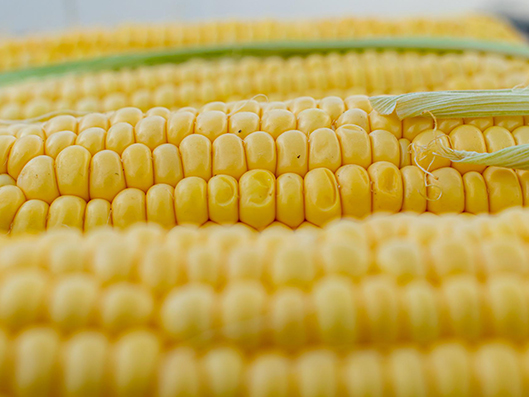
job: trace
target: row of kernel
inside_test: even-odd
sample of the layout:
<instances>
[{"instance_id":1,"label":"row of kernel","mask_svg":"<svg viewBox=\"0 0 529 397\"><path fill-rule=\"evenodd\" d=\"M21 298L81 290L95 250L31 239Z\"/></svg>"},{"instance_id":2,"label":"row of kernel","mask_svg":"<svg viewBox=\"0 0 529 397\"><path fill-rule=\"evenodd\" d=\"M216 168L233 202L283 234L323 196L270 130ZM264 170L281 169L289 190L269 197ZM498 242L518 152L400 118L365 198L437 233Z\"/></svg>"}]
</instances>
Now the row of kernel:
<instances>
[{"instance_id":1,"label":"row of kernel","mask_svg":"<svg viewBox=\"0 0 529 397\"><path fill-rule=\"evenodd\" d=\"M300 97L284 102L260 102L249 100L230 103L212 102L205 105L199 110L187 107L176 113L162 107L154 108L144 113L138 108L126 107L106 115L94 113L76 119L71 116L57 116L43 124L17 124L2 129L1 134L13 135L17 137L28 135L39 135L44 139L57 132L70 131L77 134L95 126L106 130L121 122L129 123L132 127L141 128L145 130L154 129L150 134L167 136L168 142L178 145L185 136L194 133L203 134L212 140L224 133L231 132L245 136L252 132L261 130L270 133L276 138L281 132L297 129L305 133L309 133L319 128L336 128L349 124L358 125L368 132L380 129L389 131L398 139L402 138L413 141L419 133L434 127L433 119L425 117L416 117L400 121L395 115L382 115L373 110L367 96L355 95L343 99L331 96L317 100L310 97ZM514 133L514 137L518 140L516 130L526 124L529 117L515 116L489 117L457 119L440 119L436 129L446 134L451 134L454 129L464 124L473 126L483 133L492 127L500 127ZM156 117L165 119L165 121L151 120ZM152 119L144 122L143 118ZM148 135L146 131L141 135Z\"/></svg>"},{"instance_id":2,"label":"row of kernel","mask_svg":"<svg viewBox=\"0 0 529 397\"><path fill-rule=\"evenodd\" d=\"M205 110L196 117L192 112L185 111L174 113L168 123L161 115L152 115L140 120L134 128L127 122L118 122L107 130L97 127L87 128L77 135L71 131L53 131L58 128L47 127L48 139L43 139L44 131L38 126L26 127L18 138L8 135L0 136L0 174L6 174L0 184L11 184L28 174L24 169L37 161L42 162L44 157L56 163L59 182L61 186L60 163L69 166L76 163L81 180L78 185L86 185L82 192L68 191L86 199L88 186L97 186L90 173L98 170L99 163L113 164L121 184L146 190L155 183L167 183L174 187L182 177L196 176L209 180L212 175L225 174L238 179L249 169L265 169L278 176L290 172L303 176L310 170L323 167L335 172L342 165L354 164L367 168L373 163L387 161L400 168L415 164L430 172L450 165L464 175L465 180L477 184L473 191L483 192L485 184L482 176L485 166L454 163L428 152L430 143L439 138L447 145L459 150L492 152L511 146L529 142L529 127L518 125L524 122L523 118L496 118L499 125L488 127L482 132L473 124L455 126L459 120L443 120L441 128L454 127L448 136L441 130L429 130L432 120L417 118L403 123L411 140L395 137L396 130L388 123L388 116L382 116L373 111L368 115L363 109L351 109L344 112L336 122L339 126L336 131L320 126L331 125L331 117L322 109L310 108L300 111L297 124L295 115L284 109L267 110L261 119L253 112L239 112L229 118L219 110ZM66 116L52 120L49 125L74 123L73 117ZM367 133L363 127L369 128L369 124L388 128ZM466 120L470 123L493 123L491 118ZM322 106L339 107L340 102L329 99ZM269 133L254 131L260 126ZM527 179L524 172L519 172L521 180ZM297 125L304 131L290 130ZM512 133L501 124L515 129ZM467 212L480 212L470 208Z\"/></svg>"},{"instance_id":3,"label":"row of kernel","mask_svg":"<svg viewBox=\"0 0 529 397\"><path fill-rule=\"evenodd\" d=\"M272 224L257 237L254 230L242 224L228 228L217 225L199 229L176 227L168 233L154 224L133 227L123 234L105 228L92 232L87 239L82 239L77 229L56 230L39 237L7 240L0 245L1 273L29 268L43 268L56 275L75 272L89 272L104 284L125 281L137 281L157 294L187 282L202 283L218 288L237 280L265 281L265 285L273 289L287 284L307 289L319 278L330 275L341 275L355 282L374 274L383 274L401 285L423 279L435 285L451 275L466 275L480 281L503 274L512 274L524 279L529 274L529 248L521 233L489 235L485 232L468 237L463 232L481 225L469 220L459 224L451 224L450 219L430 220L431 228L420 227L420 218L407 215L405 220L410 227L397 233L387 226L383 235L380 231L383 225L370 221L358 224L343 221L324 229L300 227L295 233L284 225ZM502 230L502 223L497 220L486 226ZM432 227L441 231L438 235L430 235Z\"/></svg>"},{"instance_id":4,"label":"row of kernel","mask_svg":"<svg viewBox=\"0 0 529 397\"><path fill-rule=\"evenodd\" d=\"M232 224L241 221L259 230L276 220L295 228L306 220L320 226L343 216L363 218L375 212L396 213L402 211L442 213L495 213L511 207L520 207L527 203L529 179L526 172L519 175L511 169L490 167L482 174L470 171L462 176L456 169L448 167L438 169L425 179L421 170L415 166L407 166L399 170L394 164L384 161L375 162L367 169L357 165L347 165L339 168L335 174L327 168L313 168L303 177L295 173L285 173L276 178L269 170L255 169L243 173L239 180L227 175L216 175L207 181L196 176L179 179L175 186L165 183L153 183L151 178L147 184L128 187L122 173L119 157L115 154L115 167L108 167L111 156L98 173L93 171L88 177L88 167L83 174L67 165L62 172L58 166L58 179L53 160L47 156L39 156L29 162L18 179L17 186L9 185L0 187L0 196L5 203L0 209L2 219L1 228L18 233L26 231L34 232L61 225L89 229L111 223L119 227L127 227L137 222L155 222L169 228L177 224L203 224L209 220L222 224ZM72 150L71 156L82 154ZM146 178L135 178L140 182Z\"/></svg>"},{"instance_id":5,"label":"row of kernel","mask_svg":"<svg viewBox=\"0 0 529 397\"><path fill-rule=\"evenodd\" d=\"M336 132L327 128L320 128L307 135L297 130L282 132L275 141L269 133L255 132L242 139L236 134L224 134L215 139L213 143L199 133L186 136L180 143L179 147L170 143L154 142L156 138L153 133L141 143L135 143L133 129L128 124L120 123L110 129L107 134L102 128L90 128L77 136L69 131L58 132L45 141L40 136L30 135L16 139L9 136L0 137L0 161L5 158L0 173L6 181L0 182L0 186L17 183L21 187L30 184L26 179L34 176L27 170L35 168L35 163L51 162L56 170L59 189L62 194L73 194L86 199L89 185L92 198L96 198L99 177L97 172L106 172L111 169L121 176L117 182L120 186L136 187L146 191L155 183L166 183L174 187L184 177L201 177L207 181L214 175L228 175L238 180L246 171L256 169L267 170L278 176L288 173L294 173L303 177L311 170L323 167L335 172L344 164L354 164L367 168L373 163L387 161L401 168L411 164L411 159L408 151L409 141L403 139L399 141L389 131L377 130L368 135L362 128L354 126L340 127ZM77 172L77 187L86 186L79 191L67 188L65 181L74 171ZM114 196L99 197L112 200Z\"/></svg>"},{"instance_id":6,"label":"row of kernel","mask_svg":"<svg viewBox=\"0 0 529 397\"><path fill-rule=\"evenodd\" d=\"M437 131L431 131L434 126L433 119L426 117L418 117L401 120L395 115L382 115L373 110L367 96L356 95L343 99L336 97L328 97L318 100L308 97L301 97L285 102L259 102L251 100L230 103L212 102L202 107L200 111L188 107L172 113L164 107L153 108L144 114L140 109L129 107L105 114L92 113L78 119L71 116L58 116L43 124L16 124L1 130L0 135L12 135L20 138L27 135L36 135L44 139L51 137L55 133L67 131L78 134L92 128L99 128L106 131L120 123L129 123L134 129L132 142L136 141L151 146L167 142L179 145L183 138L194 133L204 135L212 141L219 136L229 132L244 138L252 132L260 131L269 132L275 139L283 132L296 129L308 134L319 128L336 128L354 125L361 127L368 133L377 130L386 130L399 139L404 139L425 146L434 138L433 133L449 134L458 150L474 150L480 152L493 151L516 144L526 143L528 132L524 126L528 124L529 116L507 116L455 119L440 119L437 125ZM418 135L426 132L430 133L417 141Z\"/></svg>"},{"instance_id":7,"label":"row of kernel","mask_svg":"<svg viewBox=\"0 0 529 397\"><path fill-rule=\"evenodd\" d=\"M313 282L309 288L298 288L301 280L288 280L292 272L284 267L277 267L275 273L287 278L268 294L261 281L245 280L229 282L223 290L216 292L211 286L194 282L171 289L158 299L144 286L125 282L117 282L104 287L92 276L81 273L65 275L54 280L41 271L24 270L7 274L0 282L0 326L12 331L45 322L67 333L89 328L99 328L110 334L156 324L167 338L183 343L202 344L214 341L229 341L248 348L270 345L292 349L314 344L345 347L358 343L395 343L404 341L425 344L432 343L444 337L475 341L485 337L499 337L519 342L526 340L529 334L527 282L516 275L500 275L481 283L472 276L447 277L436 287L422 280L416 280L399 287L391 278L377 276L363 278L357 285L345 277L329 276Z\"/></svg>"},{"instance_id":8,"label":"row of kernel","mask_svg":"<svg viewBox=\"0 0 529 397\"><path fill-rule=\"evenodd\" d=\"M215 95L210 100L220 99L233 95L249 95L255 91L268 94L277 93L303 92L313 88L324 90L336 88L357 87L369 92L385 93L414 91L419 87L426 89L440 88L451 89L508 87L524 83L527 78L526 63L489 54L447 54L441 55L433 53L423 55L413 52L398 53L393 51L382 52L367 51L363 53L354 53L322 55L318 54L284 59L277 57L258 58L248 57L238 61L231 59L216 61L192 60L183 64L143 67L130 71L110 71L48 79L41 82L21 83L0 90L0 104L23 104L36 99L66 102L81 98L102 99L111 94L123 93L132 99L147 95L159 106L177 106L179 102L171 99L179 89L197 92L195 101L208 102L208 95ZM213 87L215 93L210 94L207 87Z\"/></svg>"},{"instance_id":9,"label":"row of kernel","mask_svg":"<svg viewBox=\"0 0 529 397\"><path fill-rule=\"evenodd\" d=\"M518 348L501 341L487 341L473 346L457 342L442 342L425 350L412 347L394 346L383 351L369 348L337 351L326 347L312 347L307 351L296 354L264 350L248 356L235 347L214 345L202 350L196 350L183 346L166 346L154 332L146 330L135 330L112 340L103 332L85 331L64 339L54 330L46 327L38 327L9 338L5 333L0 333L0 358L3 370L0 391L20 395L48 395L127 396L227 396L246 395L250 397L267 396L291 396L310 397L317 391L324 396L393 395L400 397L426 395L438 397L461 396L494 396L500 394L519 397L526 395L529 375L525 365L529 355L526 347Z\"/></svg>"},{"instance_id":10,"label":"row of kernel","mask_svg":"<svg viewBox=\"0 0 529 397\"><path fill-rule=\"evenodd\" d=\"M306 86L292 85L291 80L286 73L274 74L274 79L261 78L254 80L241 77L231 80L227 78L199 83L185 83L181 85L164 84L153 89L141 88L129 94L118 91L96 95L80 95L78 91L74 91L75 96L63 97L55 100L40 96L23 103L15 101L6 101L0 108L0 118L14 120L36 117L53 111L66 109L84 112L111 111L127 106L135 106L145 111L153 107L162 106L173 109L179 107L207 103L211 101L231 101L265 94L272 100L283 100L303 95L311 95L318 98L331 95L343 97L356 93L371 95L398 94L411 92L474 89L501 89L526 84L528 75L521 73L515 73L499 78L492 75L481 75L470 78L456 77L447 79L435 85L428 85L418 82L401 88L383 85L377 81L378 86L366 86L363 81L353 82L345 79L345 74L335 67L328 79L315 74L313 79L308 76L303 80ZM15 95L24 97L25 87L11 87ZM33 86L27 93L38 92ZM0 99L10 95L0 92Z\"/></svg>"}]
</instances>

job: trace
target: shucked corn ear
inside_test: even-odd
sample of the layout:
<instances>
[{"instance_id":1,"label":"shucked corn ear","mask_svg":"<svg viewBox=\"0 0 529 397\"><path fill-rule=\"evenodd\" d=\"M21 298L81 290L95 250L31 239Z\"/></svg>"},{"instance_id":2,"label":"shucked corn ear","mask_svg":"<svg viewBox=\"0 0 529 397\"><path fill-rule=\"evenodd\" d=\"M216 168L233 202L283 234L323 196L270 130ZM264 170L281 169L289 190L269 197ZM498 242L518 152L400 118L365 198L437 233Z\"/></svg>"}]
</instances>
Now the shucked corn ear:
<instances>
[{"instance_id":1,"label":"shucked corn ear","mask_svg":"<svg viewBox=\"0 0 529 397\"><path fill-rule=\"evenodd\" d=\"M417 216L403 215L374 217L362 223L342 221L320 230L293 231L275 224L260 234L243 225L230 228L215 226L199 229L178 227L168 232L154 225L131 228L124 232L103 229L83 235L73 230L49 232L36 237L0 238L0 391L10 395L143 395L246 395L311 396L316 391L325 396L375 394L453 396L495 395L497 389L508 395L526 395L528 375L525 364L529 356L524 342L529 335L527 281L529 270L529 212L513 209L494 217Z\"/></svg>"},{"instance_id":2,"label":"shucked corn ear","mask_svg":"<svg viewBox=\"0 0 529 397\"><path fill-rule=\"evenodd\" d=\"M509 24L495 17L475 15L448 19L416 18L392 20L361 18L349 18L294 21L278 21L266 20L245 22L239 21L160 25L152 26L145 25L131 26L124 26L114 29L83 30L53 35L40 35L26 37L5 39L0 42L0 70L9 70L36 65L45 65L72 60L126 52L168 48L203 46L231 43L283 41L399 36L422 36L457 37L483 39L505 42L523 42L523 37Z\"/></svg>"},{"instance_id":3,"label":"shucked corn ear","mask_svg":"<svg viewBox=\"0 0 529 397\"><path fill-rule=\"evenodd\" d=\"M286 103L261 103L253 100L230 104L212 103L199 110L189 108L174 112L159 107L145 114L136 108L125 108L111 114L91 114L82 117L58 116L45 123L8 126L0 137L1 231L17 233L42 231L47 228L66 226L87 230L107 224L123 227L148 220L169 227L179 224L203 224L209 220L223 224L241 222L260 230L276 220L294 228L307 221L320 226L343 216L362 218L374 212L495 213L510 207L527 205L529 201L529 177L526 171L451 162L424 150L432 141L439 140L456 149L490 153L509 146L529 143L529 119L523 116L447 119L439 120L435 131L433 118L418 117L401 120L394 115L382 115L372 109L367 97L353 96L344 100L331 96L318 101L306 96Z\"/></svg>"},{"instance_id":4,"label":"shucked corn ear","mask_svg":"<svg viewBox=\"0 0 529 397\"><path fill-rule=\"evenodd\" d=\"M281 58L276 56L260 58L250 57L215 60L193 60L180 64L171 64L113 71L75 74L58 77L34 79L0 88L0 119L20 119L38 116L55 110L68 109L83 111L111 111L127 106L134 106L146 111L152 107L163 106L171 109L216 101L230 101L248 98L260 94L266 94L271 101L290 99L307 95L320 98L334 94L343 98L352 94L362 94L373 95L438 90L511 88L528 84L529 65L526 59L491 53L481 53L470 51L463 53L452 52L444 54L411 51L399 52L388 50L380 52L369 50L362 53L357 52L322 54Z\"/></svg>"}]
</instances>

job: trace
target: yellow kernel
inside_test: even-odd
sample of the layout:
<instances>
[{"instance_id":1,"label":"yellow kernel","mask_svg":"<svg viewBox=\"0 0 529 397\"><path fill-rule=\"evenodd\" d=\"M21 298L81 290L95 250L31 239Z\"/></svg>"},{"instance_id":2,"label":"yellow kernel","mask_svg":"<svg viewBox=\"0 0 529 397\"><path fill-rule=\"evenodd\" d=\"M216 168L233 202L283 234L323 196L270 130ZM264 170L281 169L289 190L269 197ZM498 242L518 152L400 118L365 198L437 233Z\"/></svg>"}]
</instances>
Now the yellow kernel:
<instances>
[{"instance_id":1,"label":"yellow kernel","mask_svg":"<svg viewBox=\"0 0 529 397\"><path fill-rule=\"evenodd\" d=\"M200 177L207 181L211 176L212 172L211 155L212 149L211 141L202 135L198 134L193 134L183 139L180 145L180 151L182 158L183 169L185 177Z\"/></svg>"},{"instance_id":2,"label":"yellow kernel","mask_svg":"<svg viewBox=\"0 0 529 397\"><path fill-rule=\"evenodd\" d=\"M172 144L163 144L154 149L153 154L154 181L155 185L161 183L171 185L169 186L175 187L178 182L183 178L183 172L180 154L177 147Z\"/></svg>"},{"instance_id":3,"label":"yellow kernel","mask_svg":"<svg viewBox=\"0 0 529 397\"><path fill-rule=\"evenodd\" d=\"M382 115L374 110L369 113L370 126L372 131L379 130L384 130L394 135L398 139L402 138L402 123L396 114L394 113L390 115Z\"/></svg>"},{"instance_id":4,"label":"yellow kernel","mask_svg":"<svg viewBox=\"0 0 529 397\"><path fill-rule=\"evenodd\" d=\"M126 228L138 222L146 222L146 202L145 193L141 190L134 188L127 188L118 193L113 200L111 208L112 222L115 227L122 228Z\"/></svg>"},{"instance_id":5,"label":"yellow kernel","mask_svg":"<svg viewBox=\"0 0 529 397\"><path fill-rule=\"evenodd\" d=\"M475 171L464 173L463 177L463 181L465 196L465 211L474 214L485 213L489 213L489 198L486 184L482 174Z\"/></svg>"},{"instance_id":6,"label":"yellow kernel","mask_svg":"<svg viewBox=\"0 0 529 397\"><path fill-rule=\"evenodd\" d=\"M54 134L48 138L45 142L45 154L53 158L57 157L61 151L70 146L75 144L75 141L77 137L73 132L69 131L62 131Z\"/></svg>"},{"instance_id":7,"label":"yellow kernel","mask_svg":"<svg viewBox=\"0 0 529 397\"><path fill-rule=\"evenodd\" d=\"M240 112L229 116L228 127L228 132L236 135L240 138L243 139L252 133L259 130L260 124L260 120L258 115L254 113L250 112Z\"/></svg>"},{"instance_id":8,"label":"yellow kernel","mask_svg":"<svg viewBox=\"0 0 529 397\"><path fill-rule=\"evenodd\" d=\"M372 163L372 165L367 169L372 185L372 204L373 212L398 212L401 210L403 201L403 186L402 177L398 169L394 164L383 161Z\"/></svg>"},{"instance_id":9,"label":"yellow kernel","mask_svg":"<svg viewBox=\"0 0 529 397\"><path fill-rule=\"evenodd\" d=\"M295 130L297 126L297 120L294 114L288 110L280 109L272 109L274 110L269 110L263 113L263 116L261 122L261 127L262 131L269 133L275 140L284 132L291 130Z\"/></svg>"},{"instance_id":10,"label":"yellow kernel","mask_svg":"<svg viewBox=\"0 0 529 397\"><path fill-rule=\"evenodd\" d=\"M154 183L154 175L152 158L152 154L149 148L145 144L137 143L126 148L122 155L123 167L127 188L136 188L144 191L145 193Z\"/></svg>"},{"instance_id":11,"label":"yellow kernel","mask_svg":"<svg viewBox=\"0 0 529 397\"><path fill-rule=\"evenodd\" d=\"M209 111L205 111L199 114L196 119L194 133L203 135L211 141L213 141L219 136L227 132L227 118L226 114L220 111L214 110Z\"/></svg>"},{"instance_id":12,"label":"yellow kernel","mask_svg":"<svg viewBox=\"0 0 529 397\"><path fill-rule=\"evenodd\" d=\"M183 139L187 136L193 134L194 130L195 114L188 111L180 111L175 113L172 113L167 122L167 142L171 143L177 146L179 146Z\"/></svg>"},{"instance_id":13,"label":"yellow kernel","mask_svg":"<svg viewBox=\"0 0 529 397\"><path fill-rule=\"evenodd\" d=\"M24 193L27 199L40 199L47 202L49 204L60 195L58 188L55 171L55 166L53 158L43 155L34 158L27 163L22 170L17 180L17 184Z\"/></svg>"},{"instance_id":14,"label":"yellow kernel","mask_svg":"<svg viewBox=\"0 0 529 397\"><path fill-rule=\"evenodd\" d=\"M298 130L306 134L309 134L319 128L331 128L331 119L329 115L324 111L320 109L314 108L310 108L312 109L307 109L301 112L297 115L298 121Z\"/></svg>"},{"instance_id":15,"label":"yellow kernel","mask_svg":"<svg viewBox=\"0 0 529 397\"><path fill-rule=\"evenodd\" d=\"M275 174L276 170L276 144L271 135L265 132L259 132L255 132L247 136L244 140L244 145L246 156L246 162L249 170L256 169L262 169L267 170Z\"/></svg>"},{"instance_id":16,"label":"yellow kernel","mask_svg":"<svg viewBox=\"0 0 529 397\"><path fill-rule=\"evenodd\" d=\"M83 231L83 225L86 203L81 197L64 195L59 197L52 202L49 208L47 227L49 229L60 227L77 228Z\"/></svg>"},{"instance_id":17,"label":"yellow kernel","mask_svg":"<svg viewBox=\"0 0 529 397\"><path fill-rule=\"evenodd\" d=\"M147 191L146 198L146 208L147 220L161 225L165 228L170 228L176 225L174 202L174 189L172 186L165 184L156 184Z\"/></svg>"},{"instance_id":18,"label":"yellow kernel","mask_svg":"<svg viewBox=\"0 0 529 397\"><path fill-rule=\"evenodd\" d=\"M273 174L265 170L252 170L245 173L241 178L239 182L239 194L240 198L239 215L241 221L257 229L262 229L274 221L275 217L275 200L276 202L275 178Z\"/></svg>"},{"instance_id":19,"label":"yellow kernel","mask_svg":"<svg viewBox=\"0 0 529 397\"><path fill-rule=\"evenodd\" d=\"M96 153L105 149L106 130L98 127L94 127L85 130L78 135L76 141L76 145L79 145L85 148L90 152L93 157Z\"/></svg>"},{"instance_id":20,"label":"yellow kernel","mask_svg":"<svg viewBox=\"0 0 529 397\"><path fill-rule=\"evenodd\" d=\"M106 141L105 145L107 150L111 150L115 152L121 156L124 150L129 146L135 143L134 130L130 124L126 123L118 123L110 127L106 135Z\"/></svg>"},{"instance_id":21,"label":"yellow kernel","mask_svg":"<svg viewBox=\"0 0 529 397\"><path fill-rule=\"evenodd\" d=\"M218 175L223 174L231 176L238 180L247 170L245 153L242 139L235 135L231 134L225 134L214 140L212 147L212 163L213 175Z\"/></svg>"},{"instance_id":22,"label":"yellow kernel","mask_svg":"<svg viewBox=\"0 0 529 397\"><path fill-rule=\"evenodd\" d=\"M237 180L233 177L228 175L217 175L208 180L208 193L207 191L208 201L209 218L210 220L219 224L232 224L237 222L239 218L239 196Z\"/></svg>"},{"instance_id":23,"label":"yellow kernel","mask_svg":"<svg viewBox=\"0 0 529 397\"><path fill-rule=\"evenodd\" d=\"M20 138L18 138L11 148L7 165L7 172L15 179L17 179L21 171L28 162L36 157L44 154L44 141L38 136L30 135Z\"/></svg>"},{"instance_id":24,"label":"yellow kernel","mask_svg":"<svg viewBox=\"0 0 529 397\"><path fill-rule=\"evenodd\" d=\"M333 130L326 128L322 128L314 131L309 135L309 170L322 167L334 172L342 165L341 152L340 144L336 134Z\"/></svg>"},{"instance_id":25,"label":"yellow kernel","mask_svg":"<svg viewBox=\"0 0 529 397\"><path fill-rule=\"evenodd\" d=\"M308 145L307 136L301 132L296 130L292 130L284 133L279 136L276 141L277 159L277 165L276 174L280 175L284 173L296 173L303 177L307 173L308 167Z\"/></svg>"},{"instance_id":26,"label":"yellow kernel","mask_svg":"<svg viewBox=\"0 0 529 397\"><path fill-rule=\"evenodd\" d=\"M304 199L304 182L302 177L293 173L287 173L279 176L276 181L276 217L278 221L283 223L292 228L296 228L305 220Z\"/></svg>"},{"instance_id":27,"label":"yellow kernel","mask_svg":"<svg viewBox=\"0 0 529 397\"><path fill-rule=\"evenodd\" d=\"M111 218L111 204L107 200L101 199L91 199L87 204L85 209L84 224L84 230L87 231L110 224Z\"/></svg>"},{"instance_id":28,"label":"yellow kernel","mask_svg":"<svg viewBox=\"0 0 529 397\"><path fill-rule=\"evenodd\" d=\"M206 222L209 218L208 214L207 189L207 182L203 179L195 176L183 178L176 186L174 195L175 203L175 209L176 219L178 224L193 224L200 225Z\"/></svg>"},{"instance_id":29,"label":"yellow kernel","mask_svg":"<svg viewBox=\"0 0 529 397\"><path fill-rule=\"evenodd\" d=\"M306 220L318 226L322 226L328 222L341 216L341 204L340 195L338 189L338 184L334 175L331 171L325 168L318 168L308 172L304 179L304 186L305 216Z\"/></svg>"},{"instance_id":30,"label":"yellow kernel","mask_svg":"<svg viewBox=\"0 0 529 397\"><path fill-rule=\"evenodd\" d=\"M90 166L90 183L89 190L91 199L100 198L110 201L114 199L116 195L127 187L125 181L123 169L120 157L117 153L109 150L104 150L93 156Z\"/></svg>"}]
</instances>

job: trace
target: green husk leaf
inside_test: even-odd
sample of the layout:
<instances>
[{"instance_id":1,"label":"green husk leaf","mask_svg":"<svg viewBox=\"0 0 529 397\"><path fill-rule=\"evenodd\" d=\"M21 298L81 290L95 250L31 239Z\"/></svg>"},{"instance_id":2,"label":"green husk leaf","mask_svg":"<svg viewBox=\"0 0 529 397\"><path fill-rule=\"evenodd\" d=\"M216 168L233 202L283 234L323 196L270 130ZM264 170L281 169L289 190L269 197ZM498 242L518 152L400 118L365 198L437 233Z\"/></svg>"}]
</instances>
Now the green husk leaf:
<instances>
[{"instance_id":1,"label":"green husk leaf","mask_svg":"<svg viewBox=\"0 0 529 397\"><path fill-rule=\"evenodd\" d=\"M490 166L504 167L521 170L529 170L529 144L508 147L492 153L480 153L468 151L455 150L442 145L438 145L434 152L437 155L449 159L454 162Z\"/></svg>"},{"instance_id":2,"label":"green husk leaf","mask_svg":"<svg viewBox=\"0 0 529 397\"><path fill-rule=\"evenodd\" d=\"M319 53L374 50L409 50L439 52L455 52L472 51L496 53L514 57L529 58L529 46L522 44L513 44L470 39L447 38L441 37L384 37L378 38L335 40L301 41L290 41L232 44L217 46L202 46L198 47L170 49L162 51L151 51L139 53L130 53L68 62L40 67L36 67L0 73L0 86L15 83L28 78L39 78L75 72L94 72L104 70L112 70L167 63L179 63L195 58L214 58L230 56L255 56L260 57L276 55L284 57L314 53Z\"/></svg>"},{"instance_id":3,"label":"green husk leaf","mask_svg":"<svg viewBox=\"0 0 529 397\"><path fill-rule=\"evenodd\" d=\"M370 101L374 109L381 114L388 115L395 112L401 120L406 118L429 115L440 118L482 117L499 116L512 116L529 115L529 89L514 89L492 90L423 92L391 96L379 96L371 97Z\"/></svg>"}]
</instances>

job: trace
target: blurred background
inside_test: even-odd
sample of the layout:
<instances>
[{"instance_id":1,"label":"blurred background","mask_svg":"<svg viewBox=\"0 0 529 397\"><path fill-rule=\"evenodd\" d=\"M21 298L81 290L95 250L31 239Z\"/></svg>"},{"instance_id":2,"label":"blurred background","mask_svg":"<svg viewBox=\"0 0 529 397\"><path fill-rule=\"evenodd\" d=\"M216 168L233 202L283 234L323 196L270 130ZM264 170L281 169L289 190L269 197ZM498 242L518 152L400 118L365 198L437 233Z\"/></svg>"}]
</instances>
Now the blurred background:
<instances>
[{"instance_id":1,"label":"blurred background","mask_svg":"<svg viewBox=\"0 0 529 397\"><path fill-rule=\"evenodd\" d=\"M498 11L514 17L521 22L529 17L529 0L511 0L505 1L481 0L358 0L268 0L264 1L248 0L149 0L148 2L140 0L0 0L0 34L19 34L38 31L57 31L68 27L101 25L109 26L127 22L163 22L178 20L189 20L227 18L264 18L268 17L283 18L293 18L344 15L372 15L389 17L393 16L420 15L430 16L477 11L488 12Z\"/></svg>"}]
</instances>

